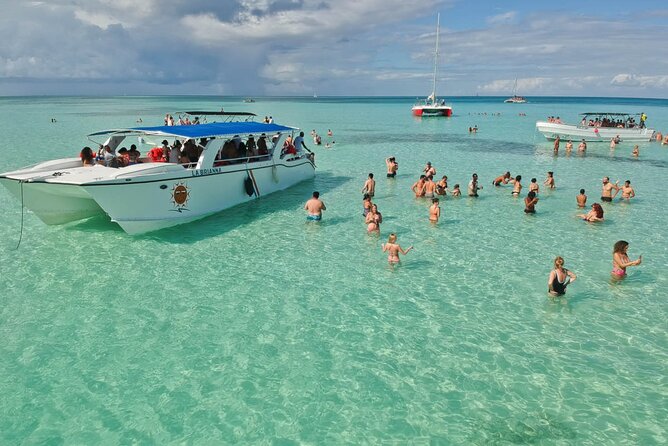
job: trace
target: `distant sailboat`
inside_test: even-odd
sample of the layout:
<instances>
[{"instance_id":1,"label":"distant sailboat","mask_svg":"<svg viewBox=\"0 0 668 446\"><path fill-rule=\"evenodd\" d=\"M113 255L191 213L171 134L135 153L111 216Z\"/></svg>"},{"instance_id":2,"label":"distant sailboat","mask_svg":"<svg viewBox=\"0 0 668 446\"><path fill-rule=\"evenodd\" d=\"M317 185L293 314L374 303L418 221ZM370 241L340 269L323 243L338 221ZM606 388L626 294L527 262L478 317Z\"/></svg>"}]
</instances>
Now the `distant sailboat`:
<instances>
[{"instance_id":1,"label":"distant sailboat","mask_svg":"<svg viewBox=\"0 0 668 446\"><path fill-rule=\"evenodd\" d=\"M525 98L516 94L517 90L517 79L516 77L513 89L513 96L505 100L504 99L504 103L526 103L527 101Z\"/></svg>"},{"instance_id":2,"label":"distant sailboat","mask_svg":"<svg viewBox=\"0 0 668 446\"><path fill-rule=\"evenodd\" d=\"M444 116L448 117L452 115L452 106L446 105L444 99L439 100L436 95L436 86L438 66L440 23L440 15L438 13L436 35L436 47L434 57L434 68L432 93L424 100L417 102L412 108L412 114L415 116Z\"/></svg>"}]
</instances>

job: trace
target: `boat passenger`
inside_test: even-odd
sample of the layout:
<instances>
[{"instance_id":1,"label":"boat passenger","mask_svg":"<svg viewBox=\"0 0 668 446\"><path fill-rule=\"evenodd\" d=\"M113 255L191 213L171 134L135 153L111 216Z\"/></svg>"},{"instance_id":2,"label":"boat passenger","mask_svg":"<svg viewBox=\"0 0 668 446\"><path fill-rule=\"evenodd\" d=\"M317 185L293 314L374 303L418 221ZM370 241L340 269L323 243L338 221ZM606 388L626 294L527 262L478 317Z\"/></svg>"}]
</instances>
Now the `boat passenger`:
<instances>
[{"instance_id":1,"label":"boat passenger","mask_svg":"<svg viewBox=\"0 0 668 446\"><path fill-rule=\"evenodd\" d=\"M551 272L548 279L548 293L552 296L557 297L565 294L567 285L575 281L577 277L574 273L564 268L564 260L561 256L557 256L554 261L554 268Z\"/></svg>"},{"instance_id":2,"label":"boat passenger","mask_svg":"<svg viewBox=\"0 0 668 446\"><path fill-rule=\"evenodd\" d=\"M266 137L265 133L262 133L259 138L257 142L257 149L258 155L267 155L269 154L267 146Z\"/></svg>"},{"instance_id":3,"label":"boat passenger","mask_svg":"<svg viewBox=\"0 0 668 446\"><path fill-rule=\"evenodd\" d=\"M139 159L141 155L141 154L137 149L136 145L132 144L129 151L128 150L129 160L129 164L131 164L142 163Z\"/></svg>"},{"instance_id":4,"label":"boat passenger","mask_svg":"<svg viewBox=\"0 0 668 446\"><path fill-rule=\"evenodd\" d=\"M118 152L119 156L119 158L121 158L123 165L123 167L128 166L130 163L130 159L128 151L126 147L122 147Z\"/></svg>"},{"instance_id":5,"label":"boat passenger","mask_svg":"<svg viewBox=\"0 0 668 446\"><path fill-rule=\"evenodd\" d=\"M640 255L636 261L630 261L627 252L629 243L623 240L620 240L615 243L613 247L613 261L612 259L613 268L611 273L613 278L617 280L622 279L626 276L626 268L630 266L639 266L642 262L642 255Z\"/></svg>"},{"instance_id":6,"label":"boat passenger","mask_svg":"<svg viewBox=\"0 0 668 446\"><path fill-rule=\"evenodd\" d=\"M147 156L151 162L163 162L163 148L161 147L157 147L157 146L152 148L147 152Z\"/></svg>"},{"instance_id":7,"label":"boat passenger","mask_svg":"<svg viewBox=\"0 0 668 446\"><path fill-rule=\"evenodd\" d=\"M109 145L104 145L103 149L104 149L103 159L105 165L108 165L113 158L115 158L116 155Z\"/></svg>"},{"instance_id":8,"label":"boat passenger","mask_svg":"<svg viewBox=\"0 0 668 446\"><path fill-rule=\"evenodd\" d=\"M293 143L292 142L292 138L291 136L287 136L284 142L283 147L281 154L281 158L284 158L285 156L292 155L296 155L297 151Z\"/></svg>"},{"instance_id":9,"label":"boat passenger","mask_svg":"<svg viewBox=\"0 0 668 446\"><path fill-rule=\"evenodd\" d=\"M95 157L93 152L91 148L87 146L81 150L80 155L81 160L84 167L92 167L95 163Z\"/></svg>"},{"instance_id":10,"label":"boat passenger","mask_svg":"<svg viewBox=\"0 0 668 446\"><path fill-rule=\"evenodd\" d=\"M253 135L252 134L248 136L246 144L246 149L250 157L257 157L258 155L257 145ZM252 160L255 161L255 159Z\"/></svg>"}]
</instances>

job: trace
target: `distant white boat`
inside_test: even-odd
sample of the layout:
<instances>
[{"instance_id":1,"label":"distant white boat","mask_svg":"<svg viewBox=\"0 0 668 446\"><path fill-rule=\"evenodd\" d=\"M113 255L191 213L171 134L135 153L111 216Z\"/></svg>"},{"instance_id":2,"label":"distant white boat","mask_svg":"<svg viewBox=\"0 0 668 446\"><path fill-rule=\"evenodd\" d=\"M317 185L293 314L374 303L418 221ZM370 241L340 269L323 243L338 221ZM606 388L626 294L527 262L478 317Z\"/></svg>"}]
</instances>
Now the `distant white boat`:
<instances>
[{"instance_id":1,"label":"distant white boat","mask_svg":"<svg viewBox=\"0 0 668 446\"><path fill-rule=\"evenodd\" d=\"M437 18L436 41L436 47L434 57L434 68L432 93L424 100L418 101L412 108L412 114L415 116L441 116L450 117L452 114L452 107L446 104L444 99L439 100L436 95L436 85L438 65L440 24L440 15L439 13Z\"/></svg>"},{"instance_id":2,"label":"distant white boat","mask_svg":"<svg viewBox=\"0 0 668 446\"><path fill-rule=\"evenodd\" d=\"M554 140L558 137L562 140L583 140L593 142L608 142L617 136L623 141L632 142L651 141L655 130L642 126L635 122L634 114L602 112L600 113L581 113L583 117L579 125L567 124L557 121L536 121L536 129L549 140Z\"/></svg>"},{"instance_id":3,"label":"distant white boat","mask_svg":"<svg viewBox=\"0 0 668 446\"><path fill-rule=\"evenodd\" d=\"M252 98L244 98L243 101L245 103L252 103L257 102Z\"/></svg>"},{"instance_id":4,"label":"distant white boat","mask_svg":"<svg viewBox=\"0 0 668 446\"><path fill-rule=\"evenodd\" d=\"M505 100L504 99L504 103L525 103L527 102L526 98L523 97L516 94L517 90L517 77L515 80L513 91L513 96Z\"/></svg>"}]
</instances>

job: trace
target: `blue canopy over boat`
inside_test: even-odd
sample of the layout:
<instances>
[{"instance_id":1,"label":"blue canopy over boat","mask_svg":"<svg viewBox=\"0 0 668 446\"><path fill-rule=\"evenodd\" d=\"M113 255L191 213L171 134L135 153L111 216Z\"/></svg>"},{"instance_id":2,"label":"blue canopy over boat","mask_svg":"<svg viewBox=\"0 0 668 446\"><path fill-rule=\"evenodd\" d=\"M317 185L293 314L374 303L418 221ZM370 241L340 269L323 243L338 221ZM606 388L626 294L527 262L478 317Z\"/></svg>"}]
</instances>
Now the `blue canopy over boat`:
<instances>
[{"instance_id":1,"label":"blue canopy over boat","mask_svg":"<svg viewBox=\"0 0 668 446\"><path fill-rule=\"evenodd\" d=\"M195 139L219 136L240 135L259 134L263 133L270 134L287 131L295 130L298 128L279 125L254 122L219 122L215 123L192 125L168 126L140 127L121 129L116 129L106 130L89 134L88 137L107 135L138 134Z\"/></svg>"}]
</instances>

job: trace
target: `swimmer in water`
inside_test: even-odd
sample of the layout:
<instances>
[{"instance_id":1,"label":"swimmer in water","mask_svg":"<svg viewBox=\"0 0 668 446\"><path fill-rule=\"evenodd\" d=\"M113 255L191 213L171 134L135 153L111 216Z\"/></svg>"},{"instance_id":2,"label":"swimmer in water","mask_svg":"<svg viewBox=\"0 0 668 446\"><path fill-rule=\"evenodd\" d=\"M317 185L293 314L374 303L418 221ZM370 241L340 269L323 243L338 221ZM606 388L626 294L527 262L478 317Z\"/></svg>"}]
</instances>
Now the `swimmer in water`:
<instances>
[{"instance_id":1,"label":"swimmer in water","mask_svg":"<svg viewBox=\"0 0 668 446\"><path fill-rule=\"evenodd\" d=\"M546 180L544 181L544 185L550 188L551 189L555 189L554 175L552 171L548 171Z\"/></svg>"},{"instance_id":2,"label":"swimmer in water","mask_svg":"<svg viewBox=\"0 0 668 446\"><path fill-rule=\"evenodd\" d=\"M460 197L461 195L460 187L459 184L455 184L452 192L452 196L455 197Z\"/></svg>"},{"instance_id":3,"label":"swimmer in water","mask_svg":"<svg viewBox=\"0 0 668 446\"><path fill-rule=\"evenodd\" d=\"M391 264L395 264L400 262L399 253L405 255L413 249L413 246L411 246L404 251L397 242L397 235L393 233L389 235L387 243L381 245L383 252L388 252L388 262Z\"/></svg>"},{"instance_id":4,"label":"swimmer in water","mask_svg":"<svg viewBox=\"0 0 668 446\"><path fill-rule=\"evenodd\" d=\"M630 199L631 198L635 197L635 192L633 188L630 184L630 180L626 180L623 186L620 188L622 192L621 199L629 201Z\"/></svg>"},{"instance_id":5,"label":"swimmer in water","mask_svg":"<svg viewBox=\"0 0 668 446\"><path fill-rule=\"evenodd\" d=\"M531 192L535 192L535 194L538 194L539 192L539 187L537 183L537 179L536 178L532 178L530 183L529 190Z\"/></svg>"},{"instance_id":6,"label":"swimmer in water","mask_svg":"<svg viewBox=\"0 0 668 446\"><path fill-rule=\"evenodd\" d=\"M373 232L380 233L380 223L382 223L382 214L378 210L376 204L372 204L371 208L365 219L365 223L367 224L367 230L370 234Z\"/></svg>"},{"instance_id":7,"label":"swimmer in water","mask_svg":"<svg viewBox=\"0 0 668 446\"><path fill-rule=\"evenodd\" d=\"M510 180L513 182L514 186L513 191L510 193L517 198L520 194L522 188L521 181L522 178L521 175L517 175L514 180Z\"/></svg>"},{"instance_id":8,"label":"swimmer in water","mask_svg":"<svg viewBox=\"0 0 668 446\"><path fill-rule=\"evenodd\" d=\"M562 296L565 294L567 285L576 280L577 276L573 273L563 267L564 263L564 259L558 255L554 261L554 268L551 272L548 279L548 293L554 297Z\"/></svg>"},{"instance_id":9,"label":"swimmer in water","mask_svg":"<svg viewBox=\"0 0 668 446\"><path fill-rule=\"evenodd\" d=\"M642 262L642 255L640 255L636 261L630 261L627 252L629 243L625 241L621 240L616 242L613 248L613 261L612 259L613 269L611 273L614 280L622 280L626 275L626 268L630 266L639 266Z\"/></svg>"},{"instance_id":10,"label":"swimmer in water","mask_svg":"<svg viewBox=\"0 0 668 446\"><path fill-rule=\"evenodd\" d=\"M305 203L304 208L308 212L306 219L309 221L320 221L322 218L322 211L326 210L325 204L319 198L319 191L314 191L311 199L310 199Z\"/></svg>"},{"instance_id":11,"label":"swimmer in water","mask_svg":"<svg viewBox=\"0 0 668 446\"><path fill-rule=\"evenodd\" d=\"M363 216L366 217L369 212L373 203L372 204L371 198L369 194L365 194L363 198Z\"/></svg>"},{"instance_id":12,"label":"swimmer in water","mask_svg":"<svg viewBox=\"0 0 668 446\"><path fill-rule=\"evenodd\" d=\"M589 222L600 222L604 221L604 213L602 208L599 203L593 203L592 208L587 214L582 214L578 215L583 220Z\"/></svg>"},{"instance_id":13,"label":"swimmer in water","mask_svg":"<svg viewBox=\"0 0 668 446\"><path fill-rule=\"evenodd\" d=\"M639 155L639 146L637 145L635 145L632 152L632 156L634 157L638 157Z\"/></svg>"},{"instance_id":14,"label":"swimmer in water","mask_svg":"<svg viewBox=\"0 0 668 446\"><path fill-rule=\"evenodd\" d=\"M536 197L536 193L534 191L530 191L524 201L525 203L525 207L524 212L528 214L533 214L537 211L535 211L535 206L537 203L539 199Z\"/></svg>"},{"instance_id":15,"label":"swimmer in water","mask_svg":"<svg viewBox=\"0 0 668 446\"><path fill-rule=\"evenodd\" d=\"M432 200L432 204L429 209L430 214L429 219L432 223L437 223L439 219L440 215L440 211L439 200L438 198L433 198Z\"/></svg>"},{"instance_id":16,"label":"swimmer in water","mask_svg":"<svg viewBox=\"0 0 668 446\"><path fill-rule=\"evenodd\" d=\"M583 208L586 206L587 196L585 193L585 189L580 189L580 194L576 196L576 198L577 204L579 208Z\"/></svg>"},{"instance_id":17,"label":"swimmer in water","mask_svg":"<svg viewBox=\"0 0 668 446\"><path fill-rule=\"evenodd\" d=\"M498 176L493 182L494 187L495 186L499 186L502 184L506 184L510 181L511 175L508 171L502 175Z\"/></svg>"}]
</instances>

